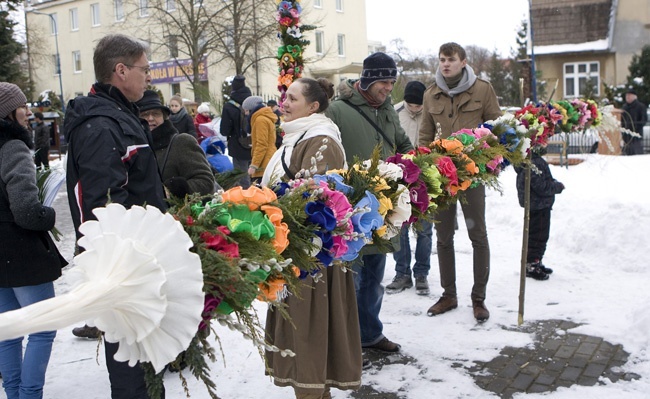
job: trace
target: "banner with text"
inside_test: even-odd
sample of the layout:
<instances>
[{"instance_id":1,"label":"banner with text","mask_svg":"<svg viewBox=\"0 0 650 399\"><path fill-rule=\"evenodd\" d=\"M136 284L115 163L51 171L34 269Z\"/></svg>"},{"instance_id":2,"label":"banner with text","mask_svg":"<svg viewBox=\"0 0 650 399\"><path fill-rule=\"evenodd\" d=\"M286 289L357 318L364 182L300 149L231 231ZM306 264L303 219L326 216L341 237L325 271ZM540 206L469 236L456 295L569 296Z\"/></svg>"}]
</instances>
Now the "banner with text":
<instances>
[{"instance_id":1,"label":"banner with text","mask_svg":"<svg viewBox=\"0 0 650 399\"><path fill-rule=\"evenodd\" d=\"M172 83L187 81L188 79L185 74L192 76L192 63L191 59L183 59L181 60L172 60L161 62L150 63L152 81L151 84ZM199 78L200 81L208 81L207 70L207 59L204 58L198 66Z\"/></svg>"}]
</instances>

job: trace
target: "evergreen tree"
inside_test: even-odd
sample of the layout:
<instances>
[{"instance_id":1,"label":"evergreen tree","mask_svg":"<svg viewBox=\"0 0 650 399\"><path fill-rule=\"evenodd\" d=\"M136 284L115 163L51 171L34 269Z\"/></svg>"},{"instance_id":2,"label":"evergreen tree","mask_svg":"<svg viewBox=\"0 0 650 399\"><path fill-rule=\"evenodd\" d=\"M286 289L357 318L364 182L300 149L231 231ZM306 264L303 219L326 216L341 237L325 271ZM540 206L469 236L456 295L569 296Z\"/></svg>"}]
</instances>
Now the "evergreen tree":
<instances>
[{"instance_id":1,"label":"evergreen tree","mask_svg":"<svg viewBox=\"0 0 650 399\"><path fill-rule=\"evenodd\" d=\"M13 36L14 32L13 28L17 23L11 19L8 11L4 10L0 10L0 65L3 65L0 69L0 81L10 82L16 84L26 92L28 79L24 75L22 67L20 63L20 56L23 52L24 48Z\"/></svg>"},{"instance_id":2,"label":"evergreen tree","mask_svg":"<svg viewBox=\"0 0 650 399\"><path fill-rule=\"evenodd\" d=\"M639 101L645 104L650 104L650 45L645 45L642 50L640 55L635 54L629 66L629 75L627 78L627 87L631 87L636 90Z\"/></svg>"},{"instance_id":3,"label":"evergreen tree","mask_svg":"<svg viewBox=\"0 0 650 399\"><path fill-rule=\"evenodd\" d=\"M491 84L495 91L499 100L499 104L502 106L506 106L517 105L512 101L516 101L510 96L510 90L509 90L511 78L510 75L504 66L504 61L499 58L498 54L495 50L491 56L486 72ZM507 63L510 63L508 59Z\"/></svg>"}]
</instances>

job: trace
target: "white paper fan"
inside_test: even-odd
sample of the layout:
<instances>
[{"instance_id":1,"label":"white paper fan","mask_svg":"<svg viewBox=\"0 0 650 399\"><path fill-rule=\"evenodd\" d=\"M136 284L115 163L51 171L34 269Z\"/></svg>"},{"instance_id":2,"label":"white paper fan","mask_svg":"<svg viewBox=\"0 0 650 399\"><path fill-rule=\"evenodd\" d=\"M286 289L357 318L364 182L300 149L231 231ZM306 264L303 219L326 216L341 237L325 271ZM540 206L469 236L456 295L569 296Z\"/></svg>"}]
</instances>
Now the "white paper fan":
<instances>
[{"instance_id":1,"label":"white paper fan","mask_svg":"<svg viewBox=\"0 0 650 399\"><path fill-rule=\"evenodd\" d=\"M78 242L86 251L75 257L75 266L69 273L76 283L69 293L14 311L0 314L0 341L35 332L58 329L83 320L105 332L105 339L110 342L119 342L119 349L114 358L119 361L128 361L131 366L138 361L149 361L158 373L181 352L188 347L197 330L204 304L203 279L200 258L189 250L193 243L180 224L170 215L161 213L157 208L135 206L128 210L118 204L111 204L93 211L98 220L85 222L79 227L83 236Z\"/></svg>"}]
</instances>

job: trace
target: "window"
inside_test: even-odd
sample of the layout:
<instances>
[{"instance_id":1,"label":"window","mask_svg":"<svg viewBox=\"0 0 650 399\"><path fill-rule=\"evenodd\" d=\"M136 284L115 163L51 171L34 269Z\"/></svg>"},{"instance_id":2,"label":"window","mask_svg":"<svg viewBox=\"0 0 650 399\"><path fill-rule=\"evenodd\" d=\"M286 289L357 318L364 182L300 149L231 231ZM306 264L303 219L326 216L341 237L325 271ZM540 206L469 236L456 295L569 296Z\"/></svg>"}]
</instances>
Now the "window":
<instances>
[{"instance_id":1,"label":"window","mask_svg":"<svg viewBox=\"0 0 650 399\"><path fill-rule=\"evenodd\" d=\"M52 57L52 61L54 66L54 75L59 75L60 71L60 62L58 54L54 54Z\"/></svg>"},{"instance_id":2,"label":"window","mask_svg":"<svg viewBox=\"0 0 650 399\"><path fill-rule=\"evenodd\" d=\"M169 53L170 57L175 58L179 57L178 56L178 36L172 35L173 36L169 36L169 44L168 42Z\"/></svg>"},{"instance_id":3,"label":"window","mask_svg":"<svg viewBox=\"0 0 650 399\"><path fill-rule=\"evenodd\" d=\"M91 4L91 22L93 27L99 26L101 24L100 19L100 4L98 3L93 3L95 4Z\"/></svg>"},{"instance_id":4,"label":"window","mask_svg":"<svg viewBox=\"0 0 650 399\"><path fill-rule=\"evenodd\" d=\"M148 4L148 0L139 0L140 7L139 8L139 13L140 17L148 17L149 15Z\"/></svg>"},{"instance_id":5,"label":"window","mask_svg":"<svg viewBox=\"0 0 650 399\"><path fill-rule=\"evenodd\" d=\"M343 34L338 34L337 40L338 48L338 55L342 57L345 56L345 35Z\"/></svg>"},{"instance_id":6,"label":"window","mask_svg":"<svg viewBox=\"0 0 650 399\"><path fill-rule=\"evenodd\" d=\"M166 10L168 11L172 11L176 10L176 7L175 0L166 0Z\"/></svg>"},{"instance_id":7,"label":"window","mask_svg":"<svg viewBox=\"0 0 650 399\"><path fill-rule=\"evenodd\" d=\"M123 0L114 0L115 10L115 20L118 21L123 21L125 16L124 11L124 7Z\"/></svg>"},{"instance_id":8,"label":"window","mask_svg":"<svg viewBox=\"0 0 650 399\"><path fill-rule=\"evenodd\" d=\"M594 94L600 96L600 75L599 62L595 61L588 61L590 62L568 63L564 64L564 97L581 97L588 91L587 89L588 85L591 86Z\"/></svg>"},{"instance_id":9,"label":"window","mask_svg":"<svg viewBox=\"0 0 650 399\"><path fill-rule=\"evenodd\" d=\"M343 0L336 0L336 11L339 12L343 12Z\"/></svg>"},{"instance_id":10,"label":"window","mask_svg":"<svg viewBox=\"0 0 650 399\"><path fill-rule=\"evenodd\" d=\"M317 54L323 54L324 50L324 35L322 31L315 31L315 49Z\"/></svg>"},{"instance_id":11,"label":"window","mask_svg":"<svg viewBox=\"0 0 650 399\"><path fill-rule=\"evenodd\" d=\"M178 94L180 94L180 83L172 83L171 86L171 91L170 95L172 96Z\"/></svg>"},{"instance_id":12,"label":"window","mask_svg":"<svg viewBox=\"0 0 650 399\"><path fill-rule=\"evenodd\" d=\"M50 14L52 17L50 20L51 34L53 35L57 35L58 33L58 17L56 13Z\"/></svg>"},{"instance_id":13,"label":"window","mask_svg":"<svg viewBox=\"0 0 650 399\"><path fill-rule=\"evenodd\" d=\"M75 73L80 72L82 71L81 64L81 56L80 51L74 51L72 52L73 58L73 63L74 71Z\"/></svg>"},{"instance_id":14,"label":"window","mask_svg":"<svg viewBox=\"0 0 650 399\"><path fill-rule=\"evenodd\" d=\"M317 8L322 8L322 0L314 0L314 7Z\"/></svg>"},{"instance_id":15,"label":"window","mask_svg":"<svg viewBox=\"0 0 650 399\"><path fill-rule=\"evenodd\" d=\"M78 13L78 9L77 8L74 8L70 9L70 16L71 30L74 31L78 31L79 29Z\"/></svg>"}]
</instances>

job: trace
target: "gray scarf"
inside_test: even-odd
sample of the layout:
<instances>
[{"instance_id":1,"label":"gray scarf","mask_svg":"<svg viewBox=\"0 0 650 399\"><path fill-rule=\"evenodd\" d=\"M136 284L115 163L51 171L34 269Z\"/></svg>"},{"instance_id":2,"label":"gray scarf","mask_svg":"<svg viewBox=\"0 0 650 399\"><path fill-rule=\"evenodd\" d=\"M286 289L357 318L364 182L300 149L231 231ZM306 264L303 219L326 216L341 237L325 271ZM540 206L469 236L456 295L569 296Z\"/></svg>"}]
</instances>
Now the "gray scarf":
<instances>
[{"instance_id":1,"label":"gray scarf","mask_svg":"<svg viewBox=\"0 0 650 399\"><path fill-rule=\"evenodd\" d=\"M466 65L461 72L462 76L457 86L452 89L449 88L439 68L436 73L436 82L437 86L451 97L453 98L456 95L466 91L474 84L477 78L471 66Z\"/></svg>"}]
</instances>

